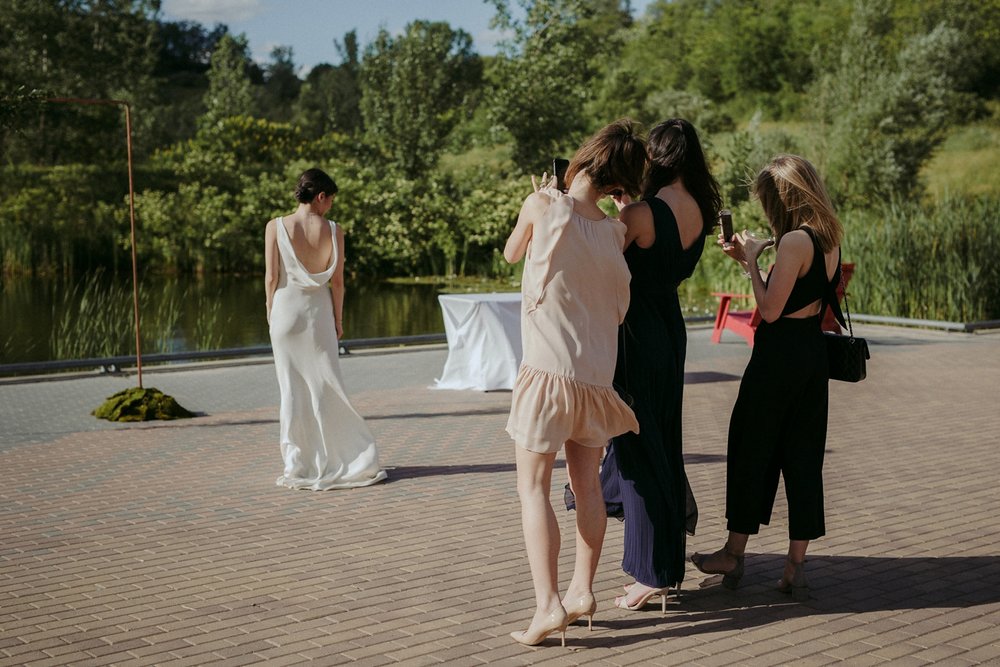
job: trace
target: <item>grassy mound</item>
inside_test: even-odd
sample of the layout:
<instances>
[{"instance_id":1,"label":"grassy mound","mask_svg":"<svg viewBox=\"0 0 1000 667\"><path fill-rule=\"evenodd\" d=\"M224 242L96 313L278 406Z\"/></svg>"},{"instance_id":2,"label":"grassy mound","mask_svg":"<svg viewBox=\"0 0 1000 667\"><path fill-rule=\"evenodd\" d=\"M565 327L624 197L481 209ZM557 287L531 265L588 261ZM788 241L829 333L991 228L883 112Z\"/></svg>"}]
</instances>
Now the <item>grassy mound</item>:
<instances>
[{"instance_id":1,"label":"grassy mound","mask_svg":"<svg viewBox=\"0 0 1000 667\"><path fill-rule=\"evenodd\" d=\"M132 421L165 420L194 417L195 415L178 404L175 399L154 388L131 388L116 393L106 399L104 403L92 412L94 416L111 421L127 422Z\"/></svg>"}]
</instances>

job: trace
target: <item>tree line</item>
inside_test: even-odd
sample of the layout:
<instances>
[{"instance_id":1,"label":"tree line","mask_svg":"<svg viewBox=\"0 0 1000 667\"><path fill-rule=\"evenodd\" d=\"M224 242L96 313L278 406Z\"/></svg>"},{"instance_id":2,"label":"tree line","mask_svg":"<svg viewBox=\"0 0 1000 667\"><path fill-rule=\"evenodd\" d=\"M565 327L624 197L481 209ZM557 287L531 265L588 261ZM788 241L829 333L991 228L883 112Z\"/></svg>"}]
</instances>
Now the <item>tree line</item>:
<instances>
[{"instance_id":1,"label":"tree line","mask_svg":"<svg viewBox=\"0 0 1000 667\"><path fill-rule=\"evenodd\" d=\"M161 271L260 271L264 222L292 208L291 189L300 171L318 165L331 172L342 190L330 215L348 230L351 272L368 276L469 274L496 275L506 270L497 253L530 186L526 174L541 173L554 155L569 155L583 137L615 117L632 116L648 126L670 116L688 117L706 136L728 206L747 204L746 175L779 150L803 151L820 167L840 207L850 210L923 195L919 172L952 125L989 115L1000 90L1000 0L960 3L945 0L655 0L637 17L626 0L487 0L505 37L496 56L476 54L470 34L445 22L413 21L399 35L381 31L365 45L353 30L330 42L329 61L300 73L291 46L276 47L263 65L251 59L247 39L225 27L164 20L157 0L6 0L0 4L0 254L4 273L72 272L127 265L128 238L123 119L118 111L47 103L49 97L127 98L134 109L141 266ZM807 124L806 138L773 127Z\"/></svg>"}]
</instances>

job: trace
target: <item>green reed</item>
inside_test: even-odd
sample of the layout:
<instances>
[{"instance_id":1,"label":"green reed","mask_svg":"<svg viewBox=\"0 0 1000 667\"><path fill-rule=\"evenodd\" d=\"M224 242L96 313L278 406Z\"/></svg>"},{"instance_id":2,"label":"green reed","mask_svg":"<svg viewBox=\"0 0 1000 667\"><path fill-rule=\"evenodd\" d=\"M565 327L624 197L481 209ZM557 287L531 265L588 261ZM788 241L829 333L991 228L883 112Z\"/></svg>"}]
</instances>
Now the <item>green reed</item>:
<instances>
[{"instance_id":1,"label":"green reed","mask_svg":"<svg viewBox=\"0 0 1000 667\"><path fill-rule=\"evenodd\" d=\"M851 304L856 312L912 318L965 322L1000 318L1000 218L997 214L1000 198L988 196L974 198L946 196L928 205L913 201L895 201L845 213L842 217L845 226L844 261L856 263L856 270L848 291L852 299Z\"/></svg>"},{"instance_id":2,"label":"green reed","mask_svg":"<svg viewBox=\"0 0 1000 667\"><path fill-rule=\"evenodd\" d=\"M98 271L69 286L54 308L53 327L50 337L50 359L74 359L131 355L136 351L133 316L133 294L130 280L114 282ZM143 353L172 352L182 345L180 326L185 304L192 298L187 289L177 291L170 284L158 284L153 288L140 285L139 296ZM201 296L194 304L195 314L194 323L186 344L188 349L218 349L222 344L221 319L221 303Z\"/></svg>"},{"instance_id":3,"label":"green reed","mask_svg":"<svg viewBox=\"0 0 1000 667\"><path fill-rule=\"evenodd\" d=\"M1000 319L1000 201L997 196L964 197L946 196L933 202L893 201L875 204L869 208L840 212L844 227L843 260L857 265L848 289L851 311L866 314L959 322ZM721 253L711 237L694 276L681 287L682 300L687 293L693 299L706 292L751 293L750 285L737 265ZM737 228L762 229L762 224L748 204L733 212ZM762 267L773 261L773 254L766 250L759 261Z\"/></svg>"},{"instance_id":4,"label":"green reed","mask_svg":"<svg viewBox=\"0 0 1000 667\"><path fill-rule=\"evenodd\" d=\"M132 324L132 291L127 285L111 283L99 272L95 272L63 289L61 300L53 306L53 326L50 336L51 359L73 359L114 356L134 353L134 336Z\"/></svg>"},{"instance_id":5,"label":"green reed","mask_svg":"<svg viewBox=\"0 0 1000 667\"><path fill-rule=\"evenodd\" d=\"M198 303L197 315L190 338L194 349L201 350L213 350L222 348L223 336L222 329L223 321L221 315L221 302L217 299L210 301L203 297Z\"/></svg>"}]
</instances>

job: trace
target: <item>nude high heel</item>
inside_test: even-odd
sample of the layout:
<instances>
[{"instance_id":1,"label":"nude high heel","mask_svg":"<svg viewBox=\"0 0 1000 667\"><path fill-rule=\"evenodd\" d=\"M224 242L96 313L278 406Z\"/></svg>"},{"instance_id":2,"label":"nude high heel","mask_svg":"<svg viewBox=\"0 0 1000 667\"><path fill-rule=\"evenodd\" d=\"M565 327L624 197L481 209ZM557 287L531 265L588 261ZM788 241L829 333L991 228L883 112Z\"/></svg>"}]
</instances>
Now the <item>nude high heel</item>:
<instances>
[{"instance_id":1,"label":"nude high heel","mask_svg":"<svg viewBox=\"0 0 1000 667\"><path fill-rule=\"evenodd\" d=\"M565 633L568 617L566 611L561 604L551 612L542 626L536 629L534 633L529 634L529 631L519 631L511 632L510 635L514 640L522 644L530 646L536 646L540 644L551 634L557 631L562 632L562 646L565 647Z\"/></svg>"},{"instance_id":2,"label":"nude high heel","mask_svg":"<svg viewBox=\"0 0 1000 667\"><path fill-rule=\"evenodd\" d=\"M597 608L596 600L592 592L578 598L572 603L564 605L567 615L567 625L574 622L579 618L584 615L588 616L588 630L592 631L592 621Z\"/></svg>"},{"instance_id":3,"label":"nude high heel","mask_svg":"<svg viewBox=\"0 0 1000 667\"><path fill-rule=\"evenodd\" d=\"M791 579L787 579L783 576L778 583L778 590L783 593L790 594L793 599L798 602L802 602L809 599L809 586L804 571L803 562L797 562L787 561L792 565L793 571Z\"/></svg>"},{"instance_id":4,"label":"nude high heel","mask_svg":"<svg viewBox=\"0 0 1000 667\"><path fill-rule=\"evenodd\" d=\"M666 617L666 604L670 588L666 587L667 588L651 589L647 591L630 606L627 601L627 596L615 597L615 606L621 609L629 610L633 611L638 610L645 606L650 599L656 596L660 597L662 615Z\"/></svg>"}]
</instances>

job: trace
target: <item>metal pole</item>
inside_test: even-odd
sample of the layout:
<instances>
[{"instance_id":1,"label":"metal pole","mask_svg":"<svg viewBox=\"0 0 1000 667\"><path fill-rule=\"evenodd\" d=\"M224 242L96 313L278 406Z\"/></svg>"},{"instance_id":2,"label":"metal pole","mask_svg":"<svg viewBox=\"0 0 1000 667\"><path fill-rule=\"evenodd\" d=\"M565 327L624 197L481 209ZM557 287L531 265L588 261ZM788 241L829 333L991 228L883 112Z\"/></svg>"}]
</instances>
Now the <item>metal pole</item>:
<instances>
[{"instance_id":1,"label":"metal pole","mask_svg":"<svg viewBox=\"0 0 1000 667\"><path fill-rule=\"evenodd\" d=\"M129 194L130 228L133 285L134 324L136 344L136 358L139 389L143 389L142 377L141 341L139 311L136 240L134 202L134 188L133 181L130 106L126 100L104 99L72 98L48 98L46 102L69 104L121 106L125 108L127 155Z\"/></svg>"},{"instance_id":2,"label":"metal pole","mask_svg":"<svg viewBox=\"0 0 1000 667\"><path fill-rule=\"evenodd\" d=\"M142 374L141 343L140 327L136 243L136 238L132 157L131 123L130 118L130 105L126 102L124 103L126 123L129 196L130 226L131 256L132 261L133 283L134 326L135 332L138 387L143 389Z\"/></svg>"}]
</instances>

